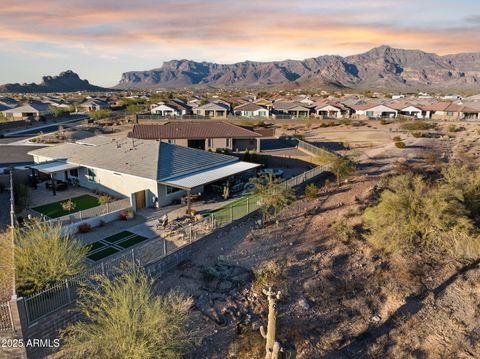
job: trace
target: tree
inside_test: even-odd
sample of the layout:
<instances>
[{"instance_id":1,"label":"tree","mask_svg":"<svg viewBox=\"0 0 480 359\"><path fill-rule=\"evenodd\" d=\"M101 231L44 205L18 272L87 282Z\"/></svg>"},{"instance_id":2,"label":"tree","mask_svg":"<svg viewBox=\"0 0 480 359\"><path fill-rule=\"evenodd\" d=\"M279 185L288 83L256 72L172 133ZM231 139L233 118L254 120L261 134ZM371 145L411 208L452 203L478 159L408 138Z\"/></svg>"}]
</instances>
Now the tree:
<instances>
[{"instance_id":1,"label":"tree","mask_svg":"<svg viewBox=\"0 0 480 359\"><path fill-rule=\"evenodd\" d=\"M127 106L126 109L127 114L134 115L142 110L142 109L139 105L135 104L131 104Z\"/></svg>"},{"instance_id":2,"label":"tree","mask_svg":"<svg viewBox=\"0 0 480 359\"><path fill-rule=\"evenodd\" d=\"M80 291L79 309L85 320L68 326L62 335L65 340L65 348L69 358L113 358L154 359L158 358L169 359L180 358L189 348L191 333L188 327L192 300L184 295L175 292L159 297L153 295L151 290L152 281L141 268L137 267L125 268L119 276L112 279L105 276L97 276L94 281L97 285L84 288Z\"/></svg>"},{"instance_id":3,"label":"tree","mask_svg":"<svg viewBox=\"0 0 480 359\"><path fill-rule=\"evenodd\" d=\"M109 109L100 109L98 110L97 110L90 112L90 117L96 121L106 118L110 117L112 111Z\"/></svg>"},{"instance_id":4,"label":"tree","mask_svg":"<svg viewBox=\"0 0 480 359\"><path fill-rule=\"evenodd\" d=\"M67 108L56 106L49 106L48 109L49 114L50 114L56 118L57 118L69 112L69 109Z\"/></svg>"},{"instance_id":5,"label":"tree","mask_svg":"<svg viewBox=\"0 0 480 359\"><path fill-rule=\"evenodd\" d=\"M62 209L69 212L70 214L74 209L75 211L76 206L75 202L74 202L70 199L69 199L66 201L61 203Z\"/></svg>"},{"instance_id":6,"label":"tree","mask_svg":"<svg viewBox=\"0 0 480 359\"><path fill-rule=\"evenodd\" d=\"M474 222L471 210L466 202L462 188L450 182L448 178L444 178L444 183L437 185L427 183L421 176L410 174L404 174L394 178L389 182L388 187L381 195L379 203L365 211L364 218L365 227L368 231L367 237L374 246L389 252L410 252L422 250L435 251L445 251L467 257L474 257L480 255L480 233Z\"/></svg>"},{"instance_id":7,"label":"tree","mask_svg":"<svg viewBox=\"0 0 480 359\"><path fill-rule=\"evenodd\" d=\"M88 248L83 246L81 242L67 234L62 234L62 228L61 224L53 225L47 222L35 221L29 223L24 227L16 230L15 251L15 262L17 285L18 292L22 295L29 295L46 289L58 283L65 278L77 275L85 269L85 261Z\"/></svg>"},{"instance_id":8,"label":"tree","mask_svg":"<svg viewBox=\"0 0 480 359\"><path fill-rule=\"evenodd\" d=\"M352 174L355 170L355 167L353 163L349 160L345 158L337 156L333 161L331 165L331 170L334 174L336 178L337 184L337 186L340 186L340 181L345 178Z\"/></svg>"},{"instance_id":9,"label":"tree","mask_svg":"<svg viewBox=\"0 0 480 359\"><path fill-rule=\"evenodd\" d=\"M284 183L277 179L274 180L271 174L269 174L268 179L262 178L255 178L250 181L254 186L254 195L259 195L259 203L263 216L263 220L265 221L269 215L273 214L275 216L278 212L280 210L288 205L295 200L295 193L292 188L288 187Z\"/></svg>"}]
</instances>

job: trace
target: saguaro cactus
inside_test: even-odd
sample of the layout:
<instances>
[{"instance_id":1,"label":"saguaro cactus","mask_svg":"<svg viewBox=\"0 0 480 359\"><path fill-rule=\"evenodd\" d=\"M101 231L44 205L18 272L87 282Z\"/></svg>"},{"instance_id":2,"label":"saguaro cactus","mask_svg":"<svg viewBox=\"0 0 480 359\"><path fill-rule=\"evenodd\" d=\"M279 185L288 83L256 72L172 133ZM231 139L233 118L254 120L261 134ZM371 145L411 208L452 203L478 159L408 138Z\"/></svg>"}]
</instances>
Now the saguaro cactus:
<instances>
[{"instance_id":1,"label":"saguaro cactus","mask_svg":"<svg viewBox=\"0 0 480 359\"><path fill-rule=\"evenodd\" d=\"M267 296L269 305L268 322L267 329L266 333L263 326L260 327L260 332L262 337L266 339L266 359L278 359L281 348L279 342L276 341L276 322L277 314L276 301L280 299L280 292L274 293L270 287L267 292L264 288L263 293Z\"/></svg>"}]
</instances>

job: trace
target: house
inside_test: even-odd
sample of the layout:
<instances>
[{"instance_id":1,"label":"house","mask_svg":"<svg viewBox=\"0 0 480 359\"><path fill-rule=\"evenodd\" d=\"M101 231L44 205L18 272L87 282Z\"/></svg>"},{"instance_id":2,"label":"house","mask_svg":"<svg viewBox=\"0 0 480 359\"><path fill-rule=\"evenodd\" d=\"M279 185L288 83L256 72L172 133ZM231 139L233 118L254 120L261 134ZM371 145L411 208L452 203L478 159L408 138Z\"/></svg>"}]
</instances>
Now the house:
<instances>
[{"instance_id":1,"label":"house","mask_svg":"<svg viewBox=\"0 0 480 359\"><path fill-rule=\"evenodd\" d=\"M174 121L161 125L156 124L152 125L135 125L129 135L132 138L150 140L159 140L180 146L206 150L228 149L234 151L238 151L253 150L260 151L260 139L261 135L257 133L225 121L215 121L204 120L200 121Z\"/></svg>"},{"instance_id":2,"label":"house","mask_svg":"<svg viewBox=\"0 0 480 359\"><path fill-rule=\"evenodd\" d=\"M291 102L274 102L273 106L275 115L286 116L290 118L300 118L309 117L311 112L311 108L306 104Z\"/></svg>"},{"instance_id":3,"label":"house","mask_svg":"<svg viewBox=\"0 0 480 359\"><path fill-rule=\"evenodd\" d=\"M105 100L97 98L91 98L86 100L79 105L78 104L78 109L84 112L89 112L96 111L102 109L107 109L110 107L109 103Z\"/></svg>"},{"instance_id":4,"label":"house","mask_svg":"<svg viewBox=\"0 0 480 359\"><path fill-rule=\"evenodd\" d=\"M270 111L272 111L273 107L273 102L270 100L266 100L268 99L260 98L262 99L257 99L254 103L269 110Z\"/></svg>"},{"instance_id":5,"label":"house","mask_svg":"<svg viewBox=\"0 0 480 359\"><path fill-rule=\"evenodd\" d=\"M46 116L49 112L47 104L37 103L30 103L13 108L2 111L5 117L14 119L19 120L31 118L37 119L41 116Z\"/></svg>"},{"instance_id":6,"label":"house","mask_svg":"<svg viewBox=\"0 0 480 359\"><path fill-rule=\"evenodd\" d=\"M240 161L236 157L169 144L161 141L127 139L117 140L101 137L89 142L63 144L30 151L35 163L31 168L50 175L54 181L75 178L81 187L109 194L113 196L130 198L133 208L156 207L165 206L189 193L203 193L205 186L254 169L260 165Z\"/></svg>"},{"instance_id":7,"label":"house","mask_svg":"<svg viewBox=\"0 0 480 359\"><path fill-rule=\"evenodd\" d=\"M1 96L0 99L0 104L9 108L14 108L18 106L19 106L19 101L16 100L8 97Z\"/></svg>"},{"instance_id":8,"label":"house","mask_svg":"<svg viewBox=\"0 0 480 359\"><path fill-rule=\"evenodd\" d=\"M199 107L195 108L193 112L197 115L200 116L215 118L227 118L230 110L230 106L223 103L213 103L211 102Z\"/></svg>"},{"instance_id":9,"label":"house","mask_svg":"<svg viewBox=\"0 0 480 359\"><path fill-rule=\"evenodd\" d=\"M459 104L451 102L438 102L425 107L425 110L430 112L430 117L433 119L462 120L460 119L480 119L480 110L473 107L466 106L462 104Z\"/></svg>"},{"instance_id":10,"label":"house","mask_svg":"<svg viewBox=\"0 0 480 359\"><path fill-rule=\"evenodd\" d=\"M415 117L419 119L429 118L430 114L430 112L426 110L424 110L423 106L422 106L411 104L407 102L401 102L397 103L390 103L389 106L397 110L399 115Z\"/></svg>"},{"instance_id":11,"label":"house","mask_svg":"<svg viewBox=\"0 0 480 359\"><path fill-rule=\"evenodd\" d=\"M321 118L326 119L337 119L342 117L346 118L350 117L351 111L348 107L338 102L330 101L322 101L316 103L315 110L316 115Z\"/></svg>"},{"instance_id":12,"label":"house","mask_svg":"<svg viewBox=\"0 0 480 359\"><path fill-rule=\"evenodd\" d=\"M249 117L253 117L268 118L269 116L269 110L255 103L248 103L241 105L237 106L234 110L235 116Z\"/></svg>"},{"instance_id":13,"label":"house","mask_svg":"<svg viewBox=\"0 0 480 359\"><path fill-rule=\"evenodd\" d=\"M398 110L391 107L383 104L373 103L366 103L368 104L353 105L352 108L355 112L355 115L360 118L378 119L383 118L396 118L398 115Z\"/></svg>"},{"instance_id":14,"label":"house","mask_svg":"<svg viewBox=\"0 0 480 359\"><path fill-rule=\"evenodd\" d=\"M173 100L166 102L161 102L157 104L151 106L151 113L162 116L180 116L187 115L192 113L192 108L183 102L179 100Z\"/></svg>"}]
</instances>

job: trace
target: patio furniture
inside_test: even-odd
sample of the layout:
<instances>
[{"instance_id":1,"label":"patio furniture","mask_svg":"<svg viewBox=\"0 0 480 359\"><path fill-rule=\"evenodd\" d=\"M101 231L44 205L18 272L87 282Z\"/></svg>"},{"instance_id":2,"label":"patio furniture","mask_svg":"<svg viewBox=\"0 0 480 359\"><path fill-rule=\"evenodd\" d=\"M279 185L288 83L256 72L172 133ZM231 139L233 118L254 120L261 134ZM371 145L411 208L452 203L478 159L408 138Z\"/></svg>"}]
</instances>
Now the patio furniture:
<instances>
[{"instance_id":1,"label":"patio furniture","mask_svg":"<svg viewBox=\"0 0 480 359\"><path fill-rule=\"evenodd\" d=\"M62 181L56 181L55 184L55 190L60 191L66 190L68 187L67 183ZM53 189L53 186L51 182L46 182L46 189Z\"/></svg>"}]
</instances>

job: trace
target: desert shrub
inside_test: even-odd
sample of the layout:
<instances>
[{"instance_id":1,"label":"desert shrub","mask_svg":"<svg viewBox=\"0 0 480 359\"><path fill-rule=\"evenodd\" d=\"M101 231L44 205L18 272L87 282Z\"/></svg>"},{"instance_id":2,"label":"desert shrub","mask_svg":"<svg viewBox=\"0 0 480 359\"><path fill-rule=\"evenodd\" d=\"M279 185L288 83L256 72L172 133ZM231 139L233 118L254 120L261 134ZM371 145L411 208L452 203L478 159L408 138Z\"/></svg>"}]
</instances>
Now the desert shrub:
<instances>
[{"instance_id":1,"label":"desert shrub","mask_svg":"<svg viewBox=\"0 0 480 359\"><path fill-rule=\"evenodd\" d=\"M70 199L69 199L66 201L61 203L61 205L62 209L68 212L71 212L75 210L76 206L76 204Z\"/></svg>"},{"instance_id":2,"label":"desert shrub","mask_svg":"<svg viewBox=\"0 0 480 359\"><path fill-rule=\"evenodd\" d=\"M276 261L270 260L253 270L254 276L253 287L257 289L261 289L266 287L273 286L281 273L281 267Z\"/></svg>"},{"instance_id":3,"label":"desert shrub","mask_svg":"<svg viewBox=\"0 0 480 359\"><path fill-rule=\"evenodd\" d=\"M255 124L256 127L266 127L266 124L264 120L258 120Z\"/></svg>"},{"instance_id":4,"label":"desert shrub","mask_svg":"<svg viewBox=\"0 0 480 359\"><path fill-rule=\"evenodd\" d=\"M12 293L13 262L12 251L12 243L10 234L6 232L1 232L0 235L0 294L0 302L8 301Z\"/></svg>"},{"instance_id":5,"label":"desert shrub","mask_svg":"<svg viewBox=\"0 0 480 359\"><path fill-rule=\"evenodd\" d=\"M79 310L84 320L69 325L62 334L65 344L65 350L70 358L133 358L152 359L156 358L173 359L184 357L189 348L193 337L189 327L192 302L191 298L177 292L171 292L162 296L155 296L152 292L153 280L147 276L141 268L134 267L113 278L99 276L94 279L97 285L87 286L80 291Z\"/></svg>"},{"instance_id":6,"label":"desert shrub","mask_svg":"<svg viewBox=\"0 0 480 359\"><path fill-rule=\"evenodd\" d=\"M17 283L17 289L20 295L30 295L36 292L44 290L58 283L64 279L81 273L85 269L84 262L88 249L83 246L79 241L68 235L63 235L61 225L52 225L47 222L31 221L28 225L17 230L16 235L15 260Z\"/></svg>"},{"instance_id":7,"label":"desert shrub","mask_svg":"<svg viewBox=\"0 0 480 359\"><path fill-rule=\"evenodd\" d=\"M294 134L293 137L303 141L305 140L305 135L303 134Z\"/></svg>"},{"instance_id":8,"label":"desert shrub","mask_svg":"<svg viewBox=\"0 0 480 359\"><path fill-rule=\"evenodd\" d=\"M404 149L406 146L406 144L402 141L397 141L399 142L395 142L395 146L400 149Z\"/></svg>"},{"instance_id":9,"label":"desert shrub","mask_svg":"<svg viewBox=\"0 0 480 359\"><path fill-rule=\"evenodd\" d=\"M356 233L352 226L350 226L345 220L341 220L336 222L331 227L334 232L335 237L342 242L346 243L350 241L350 239L354 237Z\"/></svg>"},{"instance_id":10,"label":"desert shrub","mask_svg":"<svg viewBox=\"0 0 480 359\"><path fill-rule=\"evenodd\" d=\"M205 282L210 282L220 277L220 273L214 268L216 267L208 266L203 266L201 269L201 271L202 277Z\"/></svg>"},{"instance_id":11,"label":"desert shrub","mask_svg":"<svg viewBox=\"0 0 480 359\"><path fill-rule=\"evenodd\" d=\"M266 182L264 179L254 178L250 180L254 187L253 193L259 196L258 204L263 215L263 219L266 220L269 215L276 215L278 211L285 207L295 200L295 194L294 190L288 187L285 187L280 179L273 179L271 175Z\"/></svg>"},{"instance_id":12,"label":"desert shrub","mask_svg":"<svg viewBox=\"0 0 480 359\"><path fill-rule=\"evenodd\" d=\"M409 131L419 131L432 129L434 126L431 124L426 122L418 121L414 121L412 122L405 123L401 125L400 124L400 129L406 130Z\"/></svg>"},{"instance_id":13,"label":"desert shrub","mask_svg":"<svg viewBox=\"0 0 480 359\"><path fill-rule=\"evenodd\" d=\"M460 130L454 125L450 125L447 127L447 131L452 133L457 132Z\"/></svg>"},{"instance_id":14,"label":"desert shrub","mask_svg":"<svg viewBox=\"0 0 480 359\"><path fill-rule=\"evenodd\" d=\"M381 119L380 122L381 125L385 125L389 124L389 121L385 120L386 119Z\"/></svg>"},{"instance_id":15,"label":"desert shrub","mask_svg":"<svg viewBox=\"0 0 480 359\"><path fill-rule=\"evenodd\" d=\"M466 170L453 167L444 171L443 181L438 184L427 183L422 177L409 174L400 175L391 179L386 190L382 192L380 200L376 206L368 208L365 212L364 219L365 228L369 231L367 237L374 246L389 252L410 252L426 250L430 252L446 252L467 257L477 257L480 253L480 233L474 221L475 216L478 216L480 204L480 172L478 171L469 174L463 178L459 175Z\"/></svg>"},{"instance_id":16,"label":"desert shrub","mask_svg":"<svg viewBox=\"0 0 480 359\"><path fill-rule=\"evenodd\" d=\"M103 194L98 198L98 202L100 205L104 205L110 203L112 199L108 194Z\"/></svg>"},{"instance_id":17,"label":"desert shrub","mask_svg":"<svg viewBox=\"0 0 480 359\"><path fill-rule=\"evenodd\" d=\"M419 138L423 137L423 134L419 132L412 132L412 136L415 138Z\"/></svg>"},{"instance_id":18,"label":"desert shrub","mask_svg":"<svg viewBox=\"0 0 480 359\"><path fill-rule=\"evenodd\" d=\"M399 136L395 136L394 138L393 136L393 141L396 142L402 141L401 137Z\"/></svg>"},{"instance_id":19,"label":"desert shrub","mask_svg":"<svg viewBox=\"0 0 480 359\"><path fill-rule=\"evenodd\" d=\"M351 125L352 123L353 122L349 119L342 119L341 121L340 119L340 124L347 126Z\"/></svg>"},{"instance_id":20,"label":"desert shrub","mask_svg":"<svg viewBox=\"0 0 480 359\"><path fill-rule=\"evenodd\" d=\"M310 184L308 184L305 188L305 195L308 199L309 198L313 199L318 197L319 191L316 185L312 183Z\"/></svg>"}]
</instances>

